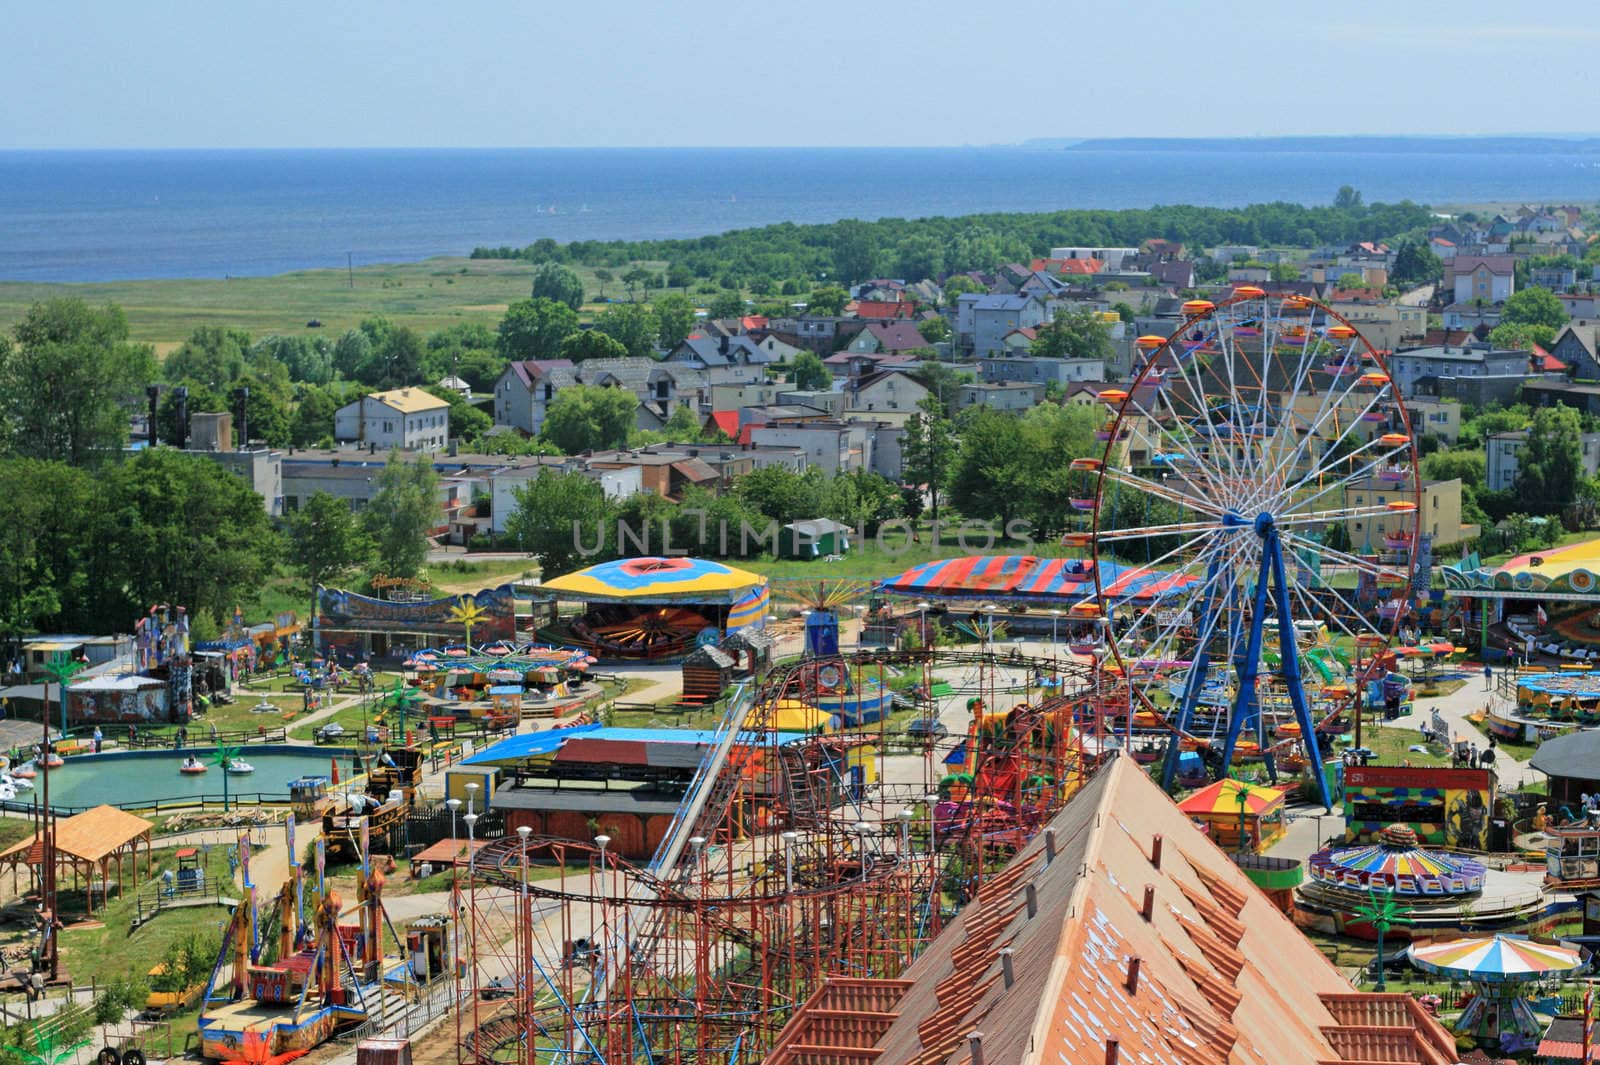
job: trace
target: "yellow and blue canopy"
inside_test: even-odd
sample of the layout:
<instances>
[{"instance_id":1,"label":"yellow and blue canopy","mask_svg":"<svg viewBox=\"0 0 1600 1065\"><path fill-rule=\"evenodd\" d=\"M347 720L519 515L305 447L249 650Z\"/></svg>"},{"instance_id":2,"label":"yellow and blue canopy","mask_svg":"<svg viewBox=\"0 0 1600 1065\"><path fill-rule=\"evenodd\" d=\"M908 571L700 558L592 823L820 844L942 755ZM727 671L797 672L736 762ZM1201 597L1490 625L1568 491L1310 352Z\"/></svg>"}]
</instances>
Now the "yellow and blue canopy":
<instances>
[{"instance_id":1,"label":"yellow and blue canopy","mask_svg":"<svg viewBox=\"0 0 1600 1065\"><path fill-rule=\"evenodd\" d=\"M759 598L764 608L767 580L764 576L706 560L681 557L642 557L605 562L543 583L541 590L567 598L596 603L731 605Z\"/></svg>"}]
</instances>

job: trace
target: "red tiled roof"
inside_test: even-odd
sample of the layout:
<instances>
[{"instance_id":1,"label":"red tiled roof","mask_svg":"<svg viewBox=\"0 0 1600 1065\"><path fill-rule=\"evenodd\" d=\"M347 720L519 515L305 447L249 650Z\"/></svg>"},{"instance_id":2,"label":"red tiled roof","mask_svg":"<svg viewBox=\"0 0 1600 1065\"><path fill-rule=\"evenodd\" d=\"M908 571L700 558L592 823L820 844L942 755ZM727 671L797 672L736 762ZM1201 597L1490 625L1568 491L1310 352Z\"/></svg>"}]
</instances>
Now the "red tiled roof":
<instances>
[{"instance_id":1,"label":"red tiled roof","mask_svg":"<svg viewBox=\"0 0 1600 1065\"><path fill-rule=\"evenodd\" d=\"M768 326L768 317L761 315L746 315L741 320L742 328L747 332L764 329Z\"/></svg>"},{"instance_id":2,"label":"red tiled roof","mask_svg":"<svg viewBox=\"0 0 1600 1065\"><path fill-rule=\"evenodd\" d=\"M911 1065L957 1065L968 1060L967 1035L981 1030L985 1060L1006 1063L1033 1060L1070 1065L1102 1065L1114 1041L1120 1062L1253 1063L1363 1061L1443 1065L1456 1060L1453 1039L1407 995L1357 994L1307 939L1130 759L1114 759L1051 821L1053 859L1038 836L1001 871L987 876L974 898L896 981L829 981L788 1024L768 1062L772 1065ZM1002 980L1001 948L1009 949L1014 981Z\"/></svg>"},{"instance_id":3,"label":"red tiled roof","mask_svg":"<svg viewBox=\"0 0 1600 1065\"><path fill-rule=\"evenodd\" d=\"M739 435L739 413L735 410L728 411L712 411L709 416L715 427L731 439L737 439Z\"/></svg>"},{"instance_id":4,"label":"red tiled roof","mask_svg":"<svg viewBox=\"0 0 1600 1065\"><path fill-rule=\"evenodd\" d=\"M912 317L915 312L915 305L909 302L870 301L857 301L854 307L856 317L877 320L887 320Z\"/></svg>"},{"instance_id":5,"label":"red tiled roof","mask_svg":"<svg viewBox=\"0 0 1600 1065\"><path fill-rule=\"evenodd\" d=\"M1455 243L1447 239L1440 237L1435 237L1431 239L1431 243L1447 247L1456 247Z\"/></svg>"}]
</instances>

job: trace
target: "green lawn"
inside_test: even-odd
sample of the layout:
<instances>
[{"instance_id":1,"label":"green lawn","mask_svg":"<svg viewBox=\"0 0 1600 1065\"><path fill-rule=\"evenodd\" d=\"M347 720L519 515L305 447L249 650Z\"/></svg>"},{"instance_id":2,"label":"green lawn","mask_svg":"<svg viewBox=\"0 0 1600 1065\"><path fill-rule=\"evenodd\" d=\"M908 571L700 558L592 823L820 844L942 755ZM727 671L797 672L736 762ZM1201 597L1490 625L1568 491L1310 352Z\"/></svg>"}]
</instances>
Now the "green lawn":
<instances>
[{"instance_id":1,"label":"green lawn","mask_svg":"<svg viewBox=\"0 0 1600 1065\"><path fill-rule=\"evenodd\" d=\"M369 316L382 315L427 334L465 321L496 327L509 302L528 297L536 264L522 261L439 257L413 263L361 266L348 275L343 263L330 263L328 269L298 271L269 277L142 280L70 284L0 282L0 331L7 332L33 302L69 295L97 304L115 302L126 311L133 339L156 343L162 355L201 326L238 326L258 337L273 334L337 336ZM601 290L590 267L572 266L584 281L587 295L594 300ZM611 299L626 299L625 287L612 281L604 292ZM590 302L579 313L590 319L604 305ZM321 321L321 328L307 329L310 320ZM644 264L660 272L665 263Z\"/></svg>"},{"instance_id":2,"label":"green lawn","mask_svg":"<svg viewBox=\"0 0 1600 1065\"><path fill-rule=\"evenodd\" d=\"M221 905L163 911L130 935L129 928L136 909L131 878L126 896L113 896L107 908L94 914L103 927L70 928L61 933L61 960L76 984L103 983L110 977L124 975L142 976L163 958L170 944L194 932L220 932L230 913ZM211 875L226 879L229 872L226 847L210 847L206 866ZM155 850L155 878L164 870L176 868L175 849ZM67 895L63 906L66 913L82 907L78 897Z\"/></svg>"}]
</instances>

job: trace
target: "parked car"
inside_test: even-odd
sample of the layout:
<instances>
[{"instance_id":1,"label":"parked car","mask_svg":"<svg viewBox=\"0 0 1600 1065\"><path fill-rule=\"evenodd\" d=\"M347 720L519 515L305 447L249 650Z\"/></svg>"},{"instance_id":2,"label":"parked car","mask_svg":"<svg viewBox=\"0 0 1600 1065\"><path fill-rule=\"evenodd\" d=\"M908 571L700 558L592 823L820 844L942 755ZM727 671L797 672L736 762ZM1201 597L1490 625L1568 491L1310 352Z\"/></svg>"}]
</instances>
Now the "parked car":
<instances>
[{"instance_id":1,"label":"parked car","mask_svg":"<svg viewBox=\"0 0 1600 1065\"><path fill-rule=\"evenodd\" d=\"M919 718L910 722L907 727L907 735L912 738L919 739L936 739L948 736L949 730L943 723L934 718Z\"/></svg>"},{"instance_id":2,"label":"parked car","mask_svg":"<svg viewBox=\"0 0 1600 1065\"><path fill-rule=\"evenodd\" d=\"M314 740L318 743L325 743L342 739L346 733L345 728L337 722L332 722L316 729L314 733Z\"/></svg>"}]
</instances>

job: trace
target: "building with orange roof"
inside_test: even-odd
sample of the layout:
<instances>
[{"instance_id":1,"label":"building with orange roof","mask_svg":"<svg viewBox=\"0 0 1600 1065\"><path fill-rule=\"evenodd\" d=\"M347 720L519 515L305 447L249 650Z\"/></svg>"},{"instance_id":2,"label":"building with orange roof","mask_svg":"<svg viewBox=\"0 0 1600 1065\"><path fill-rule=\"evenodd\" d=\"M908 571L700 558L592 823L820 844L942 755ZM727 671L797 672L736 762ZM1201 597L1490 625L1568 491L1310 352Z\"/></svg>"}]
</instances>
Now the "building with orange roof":
<instances>
[{"instance_id":1,"label":"building with orange roof","mask_svg":"<svg viewBox=\"0 0 1600 1065\"><path fill-rule=\"evenodd\" d=\"M768 1065L1157 1065L1322 1065L1385 1062L1394 1065L1448 1065L1458 1060L1453 1038L1407 994L1361 994L1131 760L1118 758L1102 769L1004 869L986 879L970 902L897 980L830 978L815 992L779 1035Z\"/></svg>"}]
</instances>

